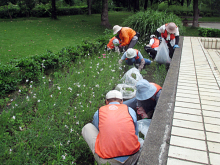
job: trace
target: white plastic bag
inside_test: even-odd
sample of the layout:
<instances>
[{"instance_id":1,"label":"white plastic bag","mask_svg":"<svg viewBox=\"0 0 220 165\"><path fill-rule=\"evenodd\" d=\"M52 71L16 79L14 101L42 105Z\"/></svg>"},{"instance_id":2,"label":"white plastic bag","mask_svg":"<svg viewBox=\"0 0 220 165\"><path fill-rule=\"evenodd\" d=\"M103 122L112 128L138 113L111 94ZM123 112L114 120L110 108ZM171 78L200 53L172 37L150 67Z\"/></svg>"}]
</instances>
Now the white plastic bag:
<instances>
[{"instance_id":1,"label":"white plastic bag","mask_svg":"<svg viewBox=\"0 0 220 165\"><path fill-rule=\"evenodd\" d=\"M156 56L154 60L155 61L158 63L162 64L166 64L171 62L171 58L169 56L169 50L166 42L164 38L162 38L162 41L158 48Z\"/></svg>"},{"instance_id":2,"label":"white plastic bag","mask_svg":"<svg viewBox=\"0 0 220 165\"><path fill-rule=\"evenodd\" d=\"M136 68L134 67L132 68L125 73L125 74L120 81L124 84L130 85L132 86L136 86L136 84L139 80L143 79L142 74L141 76L140 71Z\"/></svg>"},{"instance_id":3,"label":"white plastic bag","mask_svg":"<svg viewBox=\"0 0 220 165\"><path fill-rule=\"evenodd\" d=\"M122 93L123 97L123 99L130 99L134 97L135 97L136 91L136 87L130 85L124 84L118 84L115 89L116 90L120 91Z\"/></svg>"},{"instance_id":4,"label":"white plastic bag","mask_svg":"<svg viewBox=\"0 0 220 165\"><path fill-rule=\"evenodd\" d=\"M145 139L151 122L151 119L141 119L143 120L138 120L137 122L138 124L139 132L141 132L144 136Z\"/></svg>"}]
</instances>

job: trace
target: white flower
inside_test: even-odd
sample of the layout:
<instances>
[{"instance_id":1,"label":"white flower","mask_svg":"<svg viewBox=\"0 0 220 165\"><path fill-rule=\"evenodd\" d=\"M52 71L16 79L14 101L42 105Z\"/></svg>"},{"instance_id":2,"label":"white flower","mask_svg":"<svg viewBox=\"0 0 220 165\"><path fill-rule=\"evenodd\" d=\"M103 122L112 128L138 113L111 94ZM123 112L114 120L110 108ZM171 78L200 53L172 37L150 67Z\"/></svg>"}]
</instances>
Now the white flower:
<instances>
[{"instance_id":1,"label":"white flower","mask_svg":"<svg viewBox=\"0 0 220 165\"><path fill-rule=\"evenodd\" d=\"M73 130L71 127L70 132L70 133L74 131Z\"/></svg>"},{"instance_id":2,"label":"white flower","mask_svg":"<svg viewBox=\"0 0 220 165\"><path fill-rule=\"evenodd\" d=\"M77 116L74 116L74 118L77 118Z\"/></svg>"},{"instance_id":3,"label":"white flower","mask_svg":"<svg viewBox=\"0 0 220 165\"><path fill-rule=\"evenodd\" d=\"M77 73L80 74L80 72Z\"/></svg>"},{"instance_id":4,"label":"white flower","mask_svg":"<svg viewBox=\"0 0 220 165\"><path fill-rule=\"evenodd\" d=\"M33 83L33 81L30 81L30 83Z\"/></svg>"},{"instance_id":5,"label":"white flower","mask_svg":"<svg viewBox=\"0 0 220 165\"><path fill-rule=\"evenodd\" d=\"M115 72L115 70L110 70L113 72Z\"/></svg>"},{"instance_id":6,"label":"white flower","mask_svg":"<svg viewBox=\"0 0 220 165\"><path fill-rule=\"evenodd\" d=\"M32 88L32 85L30 85L30 88Z\"/></svg>"},{"instance_id":7,"label":"white flower","mask_svg":"<svg viewBox=\"0 0 220 165\"><path fill-rule=\"evenodd\" d=\"M85 87L87 85L82 85Z\"/></svg>"},{"instance_id":8,"label":"white flower","mask_svg":"<svg viewBox=\"0 0 220 165\"><path fill-rule=\"evenodd\" d=\"M72 91L72 88L69 87L68 89L71 91Z\"/></svg>"},{"instance_id":9,"label":"white flower","mask_svg":"<svg viewBox=\"0 0 220 165\"><path fill-rule=\"evenodd\" d=\"M58 87L57 87L59 91L60 89L59 85Z\"/></svg>"},{"instance_id":10,"label":"white flower","mask_svg":"<svg viewBox=\"0 0 220 165\"><path fill-rule=\"evenodd\" d=\"M46 84L46 82L43 83Z\"/></svg>"},{"instance_id":11,"label":"white flower","mask_svg":"<svg viewBox=\"0 0 220 165\"><path fill-rule=\"evenodd\" d=\"M18 106L16 103L15 106Z\"/></svg>"},{"instance_id":12,"label":"white flower","mask_svg":"<svg viewBox=\"0 0 220 165\"><path fill-rule=\"evenodd\" d=\"M19 129L22 131L23 130L21 126L19 126Z\"/></svg>"},{"instance_id":13,"label":"white flower","mask_svg":"<svg viewBox=\"0 0 220 165\"><path fill-rule=\"evenodd\" d=\"M62 158L65 159L65 156L63 155L62 154Z\"/></svg>"},{"instance_id":14,"label":"white flower","mask_svg":"<svg viewBox=\"0 0 220 165\"><path fill-rule=\"evenodd\" d=\"M54 96L50 95L51 98Z\"/></svg>"},{"instance_id":15,"label":"white flower","mask_svg":"<svg viewBox=\"0 0 220 165\"><path fill-rule=\"evenodd\" d=\"M21 90L18 91L21 92Z\"/></svg>"},{"instance_id":16,"label":"white flower","mask_svg":"<svg viewBox=\"0 0 220 165\"><path fill-rule=\"evenodd\" d=\"M68 145L70 142L70 140L68 140L67 143Z\"/></svg>"},{"instance_id":17,"label":"white flower","mask_svg":"<svg viewBox=\"0 0 220 165\"><path fill-rule=\"evenodd\" d=\"M79 125L79 121L77 121L76 124Z\"/></svg>"},{"instance_id":18,"label":"white flower","mask_svg":"<svg viewBox=\"0 0 220 165\"><path fill-rule=\"evenodd\" d=\"M76 95L79 96L79 94Z\"/></svg>"},{"instance_id":19,"label":"white flower","mask_svg":"<svg viewBox=\"0 0 220 165\"><path fill-rule=\"evenodd\" d=\"M11 118L15 119L17 117L14 116Z\"/></svg>"},{"instance_id":20,"label":"white flower","mask_svg":"<svg viewBox=\"0 0 220 165\"><path fill-rule=\"evenodd\" d=\"M92 68L92 66L89 67Z\"/></svg>"},{"instance_id":21,"label":"white flower","mask_svg":"<svg viewBox=\"0 0 220 165\"><path fill-rule=\"evenodd\" d=\"M51 81L49 78L49 83Z\"/></svg>"},{"instance_id":22,"label":"white flower","mask_svg":"<svg viewBox=\"0 0 220 165\"><path fill-rule=\"evenodd\" d=\"M46 77L41 77L44 79Z\"/></svg>"},{"instance_id":23,"label":"white flower","mask_svg":"<svg viewBox=\"0 0 220 165\"><path fill-rule=\"evenodd\" d=\"M13 99L10 100L13 101Z\"/></svg>"},{"instance_id":24,"label":"white flower","mask_svg":"<svg viewBox=\"0 0 220 165\"><path fill-rule=\"evenodd\" d=\"M26 83L27 82L30 80L26 79Z\"/></svg>"},{"instance_id":25,"label":"white flower","mask_svg":"<svg viewBox=\"0 0 220 165\"><path fill-rule=\"evenodd\" d=\"M60 92L59 92L60 94L62 93Z\"/></svg>"},{"instance_id":26,"label":"white flower","mask_svg":"<svg viewBox=\"0 0 220 165\"><path fill-rule=\"evenodd\" d=\"M99 87L98 83L95 87Z\"/></svg>"},{"instance_id":27,"label":"white flower","mask_svg":"<svg viewBox=\"0 0 220 165\"><path fill-rule=\"evenodd\" d=\"M70 115L70 112L68 112L68 115Z\"/></svg>"},{"instance_id":28,"label":"white flower","mask_svg":"<svg viewBox=\"0 0 220 165\"><path fill-rule=\"evenodd\" d=\"M62 146L62 143L60 141L60 146Z\"/></svg>"},{"instance_id":29,"label":"white flower","mask_svg":"<svg viewBox=\"0 0 220 165\"><path fill-rule=\"evenodd\" d=\"M40 102L40 100L36 101L39 102Z\"/></svg>"},{"instance_id":30,"label":"white flower","mask_svg":"<svg viewBox=\"0 0 220 165\"><path fill-rule=\"evenodd\" d=\"M33 98L36 98L36 96L33 96Z\"/></svg>"},{"instance_id":31,"label":"white flower","mask_svg":"<svg viewBox=\"0 0 220 165\"><path fill-rule=\"evenodd\" d=\"M65 128L68 128L67 124L66 126L65 124Z\"/></svg>"},{"instance_id":32,"label":"white flower","mask_svg":"<svg viewBox=\"0 0 220 165\"><path fill-rule=\"evenodd\" d=\"M54 106L56 105L55 103Z\"/></svg>"},{"instance_id":33,"label":"white flower","mask_svg":"<svg viewBox=\"0 0 220 165\"><path fill-rule=\"evenodd\" d=\"M79 87L82 85L77 85Z\"/></svg>"}]
</instances>

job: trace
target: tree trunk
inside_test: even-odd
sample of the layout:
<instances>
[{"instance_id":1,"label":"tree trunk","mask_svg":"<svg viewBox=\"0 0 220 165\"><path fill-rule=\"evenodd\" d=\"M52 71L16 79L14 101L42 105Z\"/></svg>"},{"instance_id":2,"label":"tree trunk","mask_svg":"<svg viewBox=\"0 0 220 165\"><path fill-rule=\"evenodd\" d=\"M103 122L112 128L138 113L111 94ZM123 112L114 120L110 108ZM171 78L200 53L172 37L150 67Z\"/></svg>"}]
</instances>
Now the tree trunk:
<instances>
[{"instance_id":1,"label":"tree trunk","mask_svg":"<svg viewBox=\"0 0 220 165\"><path fill-rule=\"evenodd\" d=\"M193 17L194 15L193 20L193 25L191 26L195 27L199 27L198 21L199 15L198 2L198 0L193 0L193 10L194 14Z\"/></svg>"},{"instance_id":2,"label":"tree trunk","mask_svg":"<svg viewBox=\"0 0 220 165\"><path fill-rule=\"evenodd\" d=\"M184 4L184 0L181 0L181 6L185 5Z\"/></svg>"},{"instance_id":3,"label":"tree trunk","mask_svg":"<svg viewBox=\"0 0 220 165\"><path fill-rule=\"evenodd\" d=\"M135 6L135 12L138 12L139 10L139 0L134 0Z\"/></svg>"},{"instance_id":4,"label":"tree trunk","mask_svg":"<svg viewBox=\"0 0 220 165\"><path fill-rule=\"evenodd\" d=\"M144 10L147 10L148 4L148 0L145 0L144 6Z\"/></svg>"},{"instance_id":5,"label":"tree trunk","mask_svg":"<svg viewBox=\"0 0 220 165\"><path fill-rule=\"evenodd\" d=\"M92 0L87 0L88 10L88 15L91 15L92 2Z\"/></svg>"},{"instance_id":6,"label":"tree trunk","mask_svg":"<svg viewBox=\"0 0 220 165\"><path fill-rule=\"evenodd\" d=\"M52 17L51 15L52 19L57 19L56 8L56 1L54 0L52 0Z\"/></svg>"},{"instance_id":7,"label":"tree trunk","mask_svg":"<svg viewBox=\"0 0 220 165\"><path fill-rule=\"evenodd\" d=\"M8 6L7 4L7 8L8 14L12 22L12 17L9 11Z\"/></svg>"},{"instance_id":8,"label":"tree trunk","mask_svg":"<svg viewBox=\"0 0 220 165\"><path fill-rule=\"evenodd\" d=\"M101 21L101 25L105 26L105 27L110 29L111 28L113 27L109 24L108 13L108 0L102 0L102 8Z\"/></svg>"}]
</instances>

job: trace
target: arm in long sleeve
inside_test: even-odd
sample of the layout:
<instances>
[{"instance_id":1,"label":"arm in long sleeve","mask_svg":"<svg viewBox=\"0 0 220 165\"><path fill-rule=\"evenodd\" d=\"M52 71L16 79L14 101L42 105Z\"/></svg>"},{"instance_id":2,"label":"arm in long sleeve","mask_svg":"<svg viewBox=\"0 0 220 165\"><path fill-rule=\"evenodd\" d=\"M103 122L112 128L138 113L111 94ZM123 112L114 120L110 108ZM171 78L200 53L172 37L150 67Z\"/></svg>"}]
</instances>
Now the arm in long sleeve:
<instances>
[{"instance_id":1,"label":"arm in long sleeve","mask_svg":"<svg viewBox=\"0 0 220 165\"><path fill-rule=\"evenodd\" d=\"M92 122L95 127L99 130L98 126L99 122L99 115L98 117L99 112L98 114L99 111L97 110L94 115L93 117L93 121Z\"/></svg>"},{"instance_id":2,"label":"arm in long sleeve","mask_svg":"<svg viewBox=\"0 0 220 165\"><path fill-rule=\"evenodd\" d=\"M179 36L175 36L175 45L178 45L179 41Z\"/></svg>"},{"instance_id":3,"label":"arm in long sleeve","mask_svg":"<svg viewBox=\"0 0 220 165\"><path fill-rule=\"evenodd\" d=\"M122 55L121 60L125 60L126 58L126 52Z\"/></svg>"},{"instance_id":4,"label":"arm in long sleeve","mask_svg":"<svg viewBox=\"0 0 220 165\"><path fill-rule=\"evenodd\" d=\"M132 108L128 107L129 112L133 120L135 128L135 133L138 137L138 132L139 132L138 128L137 117L136 113Z\"/></svg>"}]
</instances>

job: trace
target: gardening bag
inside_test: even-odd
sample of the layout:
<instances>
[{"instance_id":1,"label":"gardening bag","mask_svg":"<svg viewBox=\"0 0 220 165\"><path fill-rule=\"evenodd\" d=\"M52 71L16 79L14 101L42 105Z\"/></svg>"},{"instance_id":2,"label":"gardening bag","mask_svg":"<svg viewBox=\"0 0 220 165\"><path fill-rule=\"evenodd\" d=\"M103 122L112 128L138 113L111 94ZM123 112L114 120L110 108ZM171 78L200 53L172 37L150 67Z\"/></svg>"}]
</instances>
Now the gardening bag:
<instances>
[{"instance_id":1,"label":"gardening bag","mask_svg":"<svg viewBox=\"0 0 220 165\"><path fill-rule=\"evenodd\" d=\"M171 58L169 56L169 50L166 42L164 38L162 38L162 41L158 48L156 56L154 60L155 61L160 64L169 64L171 62Z\"/></svg>"},{"instance_id":2,"label":"gardening bag","mask_svg":"<svg viewBox=\"0 0 220 165\"><path fill-rule=\"evenodd\" d=\"M141 75L139 70L136 68L134 67L132 68L126 72L120 81L121 83L117 85L115 89L121 92L123 96L123 99L130 99L135 97L136 91L136 87L135 87L137 82L142 79L143 79L142 75Z\"/></svg>"},{"instance_id":3,"label":"gardening bag","mask_svg":"<svg viewBox=\"0 0 220 165\"><path fill-rule=\"evenodd\" d=\"M144 136L145 139L151 122L151 119L141 119L143 120L138 120L137 122L138 124L139 132L141 132Z\"/></svg>"}]
</instances>

